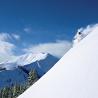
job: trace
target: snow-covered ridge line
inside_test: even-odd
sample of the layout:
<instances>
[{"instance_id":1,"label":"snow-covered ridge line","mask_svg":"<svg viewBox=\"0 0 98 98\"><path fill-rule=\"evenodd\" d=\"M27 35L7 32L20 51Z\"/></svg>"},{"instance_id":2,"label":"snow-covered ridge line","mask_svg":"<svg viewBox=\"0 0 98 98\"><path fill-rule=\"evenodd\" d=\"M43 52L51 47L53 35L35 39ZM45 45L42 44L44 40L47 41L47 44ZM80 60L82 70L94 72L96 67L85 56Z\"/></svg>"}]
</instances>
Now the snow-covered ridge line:
<instances>
[{"instance_id":1,"label":"snow-covered ridge line","mask_svg":"<svg viewBox=\"0 0 98 98\"><path fill-rule=\"evenodd\" d=\"M23 55L18 58L17 63L18 64L21 66L25 65L38 61L45 59L48 55L48 53L29 53L24 55Z\"/></svg>"},{"instance_id":2,"label":"snow-covered ridge line","mask_svg":"<svg viewBox=\"0 0 98 98\"><path fill-rule=\"evenodd\" d=\"M6 68L6 70L11 70L18 67L18 66L22 66L30 64L35 62L38 61L46 59L49 54L47 53L29 53L19 56L13 60L8 61L4 62L1 64L0 65L1 68Z\"/></svg>"}]
</instances>

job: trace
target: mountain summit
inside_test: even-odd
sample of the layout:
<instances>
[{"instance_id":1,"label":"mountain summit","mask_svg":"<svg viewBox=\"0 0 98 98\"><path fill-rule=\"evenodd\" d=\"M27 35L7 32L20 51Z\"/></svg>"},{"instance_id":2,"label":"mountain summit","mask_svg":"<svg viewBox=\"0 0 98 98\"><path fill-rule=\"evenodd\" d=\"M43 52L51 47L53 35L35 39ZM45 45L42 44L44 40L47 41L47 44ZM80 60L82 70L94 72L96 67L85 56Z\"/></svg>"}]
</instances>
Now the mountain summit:
<instances>
[{"instance_id":1,"label":"mountain summit","mask_svg":"<svg viewBox=\"0 0 98 98\"><path fill-rule=\"evenodd\" d=\"M51 58L52 58L54 57L53 56L47 53L26 53L26 54L16 57L15 59L4 62L1 64L0 65L1 68L5 68L7 70L12 70L18 67L19 66L24 66L35 62L39 62L44 60L48 58L49 58L52 63ZM57 59L56 57L53 58ZM54 60L55 59L53 59L53 60Z\"/></svg>"}]
</instances>

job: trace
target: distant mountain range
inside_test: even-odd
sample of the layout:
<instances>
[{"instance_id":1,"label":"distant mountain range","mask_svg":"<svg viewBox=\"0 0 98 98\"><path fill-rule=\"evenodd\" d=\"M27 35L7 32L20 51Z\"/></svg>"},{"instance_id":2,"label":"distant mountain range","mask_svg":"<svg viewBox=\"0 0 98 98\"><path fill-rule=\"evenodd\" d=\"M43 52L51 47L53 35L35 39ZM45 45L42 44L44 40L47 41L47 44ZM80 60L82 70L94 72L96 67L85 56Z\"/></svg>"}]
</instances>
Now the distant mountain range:
<instances>
[{"instance_id":1,"label":"distant mountain range","mask_svg":"<svg viewBox=\"0 0 98 98\"><path fill-rule=\"evenodd\" d=\"M30 70L34 69L36 70L39 77L42 77L51 67L52 69L52 67L59 59L47 53L28 53L23 55L22 55L18 57L12 61L11 60L6 62L4 62L1 64L0 65L0 85L1 89L3 87L9 86L16 83L19 84L17 83L21 84L25 83L27 80L28 75L30 71Z\"/></svg>"}]
</instances>

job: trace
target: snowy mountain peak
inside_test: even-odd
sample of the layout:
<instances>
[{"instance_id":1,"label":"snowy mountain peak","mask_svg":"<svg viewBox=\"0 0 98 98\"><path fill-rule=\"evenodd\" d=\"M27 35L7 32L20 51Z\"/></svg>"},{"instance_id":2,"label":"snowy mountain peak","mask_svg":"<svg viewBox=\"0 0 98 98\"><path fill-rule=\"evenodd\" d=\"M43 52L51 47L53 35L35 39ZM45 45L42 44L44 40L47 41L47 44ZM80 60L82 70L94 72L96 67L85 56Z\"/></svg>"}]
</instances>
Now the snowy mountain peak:
<instances>
[{"instance_id":1,"label":"snowy mountain peak","mask_svg":"<svg viewBox=\"0 0 98 98\"><path fill-rule=\"evenodd\" d=\"M23 66L31 63L45 59L49 54L47 53L28 53L26 54L25 54L19 57L16 62L17 62L18 65Z\"/></svg>"},{"instance_id":2,"label":"snowy mountain peak","mask_svg":"<svg viewBox=\"0 0 98 98\"><path fill-rule=\"evenodd\" d=\"M25 54L17 57L13 60L10 60L6 62L4 62L1 64L0 65L1 68L6 68L6 70L12 70L18 67L19 66L24 66L35 62L45 60L46 58L50 58L51 61L51 57L54 57L53 56L47 53L27 53ZM50 57L48 56L52 56Z\"/></svg>"}]
</instances>

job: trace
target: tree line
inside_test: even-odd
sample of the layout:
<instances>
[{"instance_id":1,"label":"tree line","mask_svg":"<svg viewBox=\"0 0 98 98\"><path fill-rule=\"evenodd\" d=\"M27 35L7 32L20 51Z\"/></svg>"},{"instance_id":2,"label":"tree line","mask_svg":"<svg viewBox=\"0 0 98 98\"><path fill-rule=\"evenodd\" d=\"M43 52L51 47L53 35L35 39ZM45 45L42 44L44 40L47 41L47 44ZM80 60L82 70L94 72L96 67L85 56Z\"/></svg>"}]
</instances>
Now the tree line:
<instances>
[{"instance_id":1,"label":"tree line","mask_svg":"<svg viewBox=\"0 0 98 98\"><path fill-rule=\"evenodd\" d=\"M9 87L5 87L0 90L0 98L15 98L19 96L21 94L28 88L36 82L39 78L37 73L35 69L32 69L29 73L28 78L26 83L22 85L20 84L14 84L13 86Z\"/></svg>"}]
</instances>

